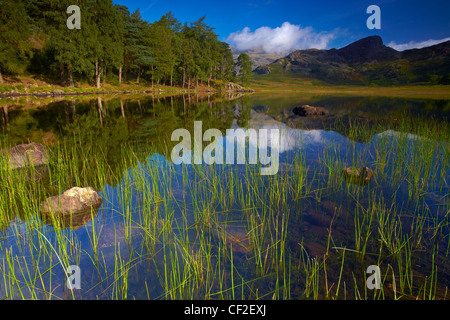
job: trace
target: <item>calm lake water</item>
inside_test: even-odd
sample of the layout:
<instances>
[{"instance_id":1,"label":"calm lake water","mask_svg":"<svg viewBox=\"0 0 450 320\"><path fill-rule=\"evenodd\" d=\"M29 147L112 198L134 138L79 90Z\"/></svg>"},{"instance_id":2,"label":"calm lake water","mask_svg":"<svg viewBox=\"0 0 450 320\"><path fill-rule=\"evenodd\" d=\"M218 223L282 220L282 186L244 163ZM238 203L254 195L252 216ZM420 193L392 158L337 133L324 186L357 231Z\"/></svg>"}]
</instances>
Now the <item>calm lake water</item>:
<instances>
[{"instance_id":1,"label":"calm lake water","mask_svg":"<svg viewBox=\"0 0 450 320\"><path fill-rule=\"evenodd\" d=\"M69 143L75 139L80 146L89 146L102 151L110 167L121 171L121 177L95 186L104 202L94 217L89 213L80 223L57 230L36 212L36 220L16 215L0 226L0 298L79 299L167 299L176 298L215 299L328 298L374 298L375 291L366 289L366 268L371 265L379 265L385 298L448 298L447 289L450 284L449 248L450 172L450 141L437 141L414 132L401 132L402 123L429 123L449 129L450 104L448 100L255 94L236 98L188 95L171 97L127 96L56 100L52 101L19 99L0 101L0 136L10 146L33 141L42 143L50 149L64 141ZM259 176L260 166L251 164L197 165L173 165L170 152L178 142L171 141L172 131L184 127L194 136L194 121L202 121L203 132L210 128L219 129L225 138L227 129L279 129L280 143L270 146L279 152L278 173L272 176ZM368 184L358 184L342 179L341 171L347 166L369 166L376 175ZM81 289L72 291L66 288L66 275L59 257L66 254L68 262L80 268ZM327 108L331 115L323 118L306 118L293 115L292 108L303 103ZM137 155L136 165L123 168L123 150L126 144ZM32 183L52 185L51 171L50 176ZM244 146L258 145L250 139Z\"/></svg>"}]
</instances>

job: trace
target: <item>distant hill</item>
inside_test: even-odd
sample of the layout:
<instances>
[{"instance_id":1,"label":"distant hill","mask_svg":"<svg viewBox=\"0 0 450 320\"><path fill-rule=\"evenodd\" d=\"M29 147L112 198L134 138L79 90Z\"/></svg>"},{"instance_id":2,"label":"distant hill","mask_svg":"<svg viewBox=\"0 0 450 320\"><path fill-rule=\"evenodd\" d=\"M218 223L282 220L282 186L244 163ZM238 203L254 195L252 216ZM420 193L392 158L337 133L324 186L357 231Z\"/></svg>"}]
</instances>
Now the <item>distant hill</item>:
<instances>
[{"instance_id":1,"label":"distant hill","mask_svg":"<svg viewBox=\"0 0 450 320\"><path fill-rule=\"evenodd\" d=\"M401 51L385 46L380 36L372 36L357 41L339 49L320 50L314 49L294 51L287 56L269 64L257 67L254 71L258 78L270 74L283 74L290 76L318 79L325 82L335 84L363 84L392 85L417 84L450 84L450 41L424 48Z\"/></svg>"},{"instance_id":2,"label":"distant hill","mask_svg":"<svg viewBox=\"0 0 450 320\"><path fill-rule=\"evenodd\" d=\"M261 50L257 48L244 51L239 51L234 47L231 46L230 48L233 54L234 59L237 60L238 57L240 53L244 52L248 54L250 58L250 59L253 63L253 69L256 69L257 67L266 65L271 63L282 57L281 55L270 53L266 53Z\"/></svg>"}]
</instances>

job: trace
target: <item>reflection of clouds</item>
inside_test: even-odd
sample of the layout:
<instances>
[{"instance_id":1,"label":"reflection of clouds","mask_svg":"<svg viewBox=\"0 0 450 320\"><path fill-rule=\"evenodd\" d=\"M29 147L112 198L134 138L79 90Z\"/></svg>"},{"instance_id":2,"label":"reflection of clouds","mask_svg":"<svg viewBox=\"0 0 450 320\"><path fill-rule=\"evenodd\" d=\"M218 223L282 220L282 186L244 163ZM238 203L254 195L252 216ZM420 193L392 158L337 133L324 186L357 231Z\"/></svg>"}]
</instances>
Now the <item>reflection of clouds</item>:
<instances>
[{"instance_id":1,"label":"reflection of clouds","mask_svg":"<svg viewBox=\"0 0 450 320\"><path fill-rule=\"evenodd\" d=\"M276 120L265 114L254 112L252 109L251 118L248 123L248 129L254 129L258 133L260 129L265 129L268 131L267 135L268 146L272 148L277 148L280 153L296 149L301 149L313 145L319 145L323 143L325 138L323 134L323 130L308 130L294 129L288 126L284 123ZM279 141L271 141L271 130L275 129L279 130L280 137ZM255 147L258 147L258 139L250 136L248 140L249 144ZM232 129L238 129L239 127L236 121L233 122ZM226 140L232 141L233 137L226 136ZM246 131L247 138L249 136L247 129Z\"/></svg>"},{"instance_id":2,"label":"reflection of clouds","mask_svg":"<svg viewBox=\"0 0 450 320\"><path fill-rule=\"evenodd\" d=\"M421 140L425 138L423 138L423 137L408 133L400 132L392 130L387 130L385 131L375 135L380 138L387 137L394 137L399 138L404 137L410 140ZM425 139L425 140L429 140L427 139Z\"/></svg>"},{"instance_id":3,"label":"reflection of clouds","mask_svg":"<svg viewBox=\"0 0 450 320\"><path fill-rule=\"evenodd\" d=\"M223 155L224 163L228 162L235 163L241 163L240 159L246 158L251 163L255 163L259 160L262 163L270 162L281 153L293 150L303 150L318 147L325 145L333 145L345 143L346 138L336 132L320 130L310 130L294 129L283 123L265 114L256 112L252 110L251 117L246 128L240 128L236 119L224 137L221 134L212 142L202 149L202 160L206 163L213 163ZM194 152L190 148L188 144L184 150L183 156L187 161L186 163L190 163L189 160L193 161ZM261 130L266 132L266 136L261 136ZM270 157L265 159L265 154ZM278 135L275 133L278 129Z\"/></svg>"},{"instance_id":4,"label":"reflection of clouds","mask_svg":"<svg viewBox=\"0 0 450 320\"><path fill-rule=\"evenodd\" d=\"M449 143L413 134L405 132L401 132L392 130L387 130L378 134L374 135L373 139L395 138L398 143L402 143L406 142L413 143L417 143L417 145L426 146L431 146L436 144L437 148L448 148L450 145Z\"/></svg>"}]
</instances>

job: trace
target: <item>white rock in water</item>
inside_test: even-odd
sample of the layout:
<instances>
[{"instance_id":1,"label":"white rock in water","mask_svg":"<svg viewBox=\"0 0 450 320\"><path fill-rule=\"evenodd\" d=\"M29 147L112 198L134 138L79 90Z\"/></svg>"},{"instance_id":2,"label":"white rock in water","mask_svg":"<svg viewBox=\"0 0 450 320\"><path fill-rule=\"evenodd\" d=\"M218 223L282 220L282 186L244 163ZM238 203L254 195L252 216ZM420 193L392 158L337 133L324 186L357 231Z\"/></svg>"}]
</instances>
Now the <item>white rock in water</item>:
<instances>
[{"instance_id":1,"label":"white rock in water","mask_svg":"<svg viewBox=\"0 0 450 320\"><path fill-rule=\"evenodd\" d=\"M91 187L81 188L77 187L73 187L62 194L58 196L54 196L47 199L41 203L41 211L44 213L54 212L57 215L63 215L73 213L77 213L89 210L93 207L100 207L103 201L96 191Z\"/></svg>"}]
</instances>

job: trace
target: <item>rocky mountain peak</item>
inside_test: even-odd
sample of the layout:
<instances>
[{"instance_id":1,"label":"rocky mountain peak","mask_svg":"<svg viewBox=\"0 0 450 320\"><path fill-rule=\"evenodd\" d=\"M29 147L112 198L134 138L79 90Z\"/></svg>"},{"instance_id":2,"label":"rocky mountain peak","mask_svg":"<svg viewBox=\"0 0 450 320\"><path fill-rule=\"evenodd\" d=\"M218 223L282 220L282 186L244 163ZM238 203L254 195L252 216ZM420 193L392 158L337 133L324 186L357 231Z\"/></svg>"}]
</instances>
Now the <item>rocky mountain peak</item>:
<instances>
[{"instance_id":1,"label":"rocky mountain peak","mask_svg":"<svg viewBox=\"0 0 450 320\"><path fill-rule=\"evenodd\" d=\"M394 60L399 58L399 53L392 48L385 46L381 37L377 36L371 36L359 40L350 44L345 47L338 50L337 51L340 56L350 63L364 63L372 61L385 61Z\"/></svg>"}]
</instances>

